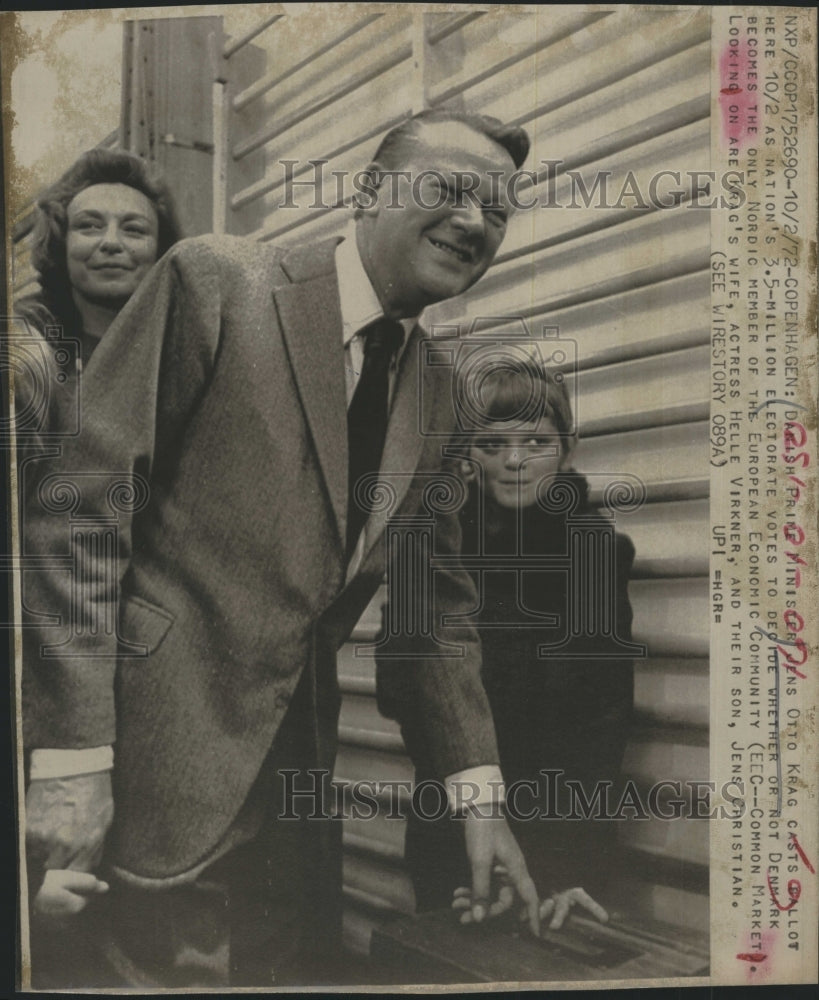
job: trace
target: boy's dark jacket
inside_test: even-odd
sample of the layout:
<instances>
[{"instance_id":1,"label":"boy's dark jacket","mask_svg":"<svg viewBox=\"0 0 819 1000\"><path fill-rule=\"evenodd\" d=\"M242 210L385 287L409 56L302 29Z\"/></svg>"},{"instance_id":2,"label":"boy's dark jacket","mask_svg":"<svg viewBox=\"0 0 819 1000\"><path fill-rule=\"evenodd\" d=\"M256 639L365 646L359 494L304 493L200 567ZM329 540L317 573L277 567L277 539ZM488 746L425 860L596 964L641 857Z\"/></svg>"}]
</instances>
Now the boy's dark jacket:
<instances>
[{"instance_id":1,"label":"boy's dark jacket","mask_svg":"<svg viewBox=\"0 0 819 1000\"><path fill-rule=\"evenodd\" d=\"M630 726L633 697L633 666L628 652L618 652L618 643L600 634L588 638L566 637L575 603L586 599L576 591L580 578L580 554L570 555L569 527L582 525L600 547L612 546L614 591L608 599L617 639L630 644L632 616L627 587L635 552L629 537L614 531L614 521L589 506L587 480L573 472L558 477L577 502L572 511L548 512L537 507L522 511L495 511L490 531L475 488L461 510L462 552L482 601L474 616L482 643L482 677L494 716L502 771L507 787L522 780L538 781L541 793L535 804L543 807L547 795L540 769L563 770L563 777L582 781L584 789L600 780L617 781ZM407 751L416 763L416 780L440 779L423 748L424 728L408 684L404 701L396 699L402 674L410 671L411 659L377 659L377 688L381 712L399 721ZM544 838L544 824L520 823L516 832L522 840ZM408 836L408 856L427 835L428 823L417 823ZM550 623L530 624L536 614L558 616ZM533 799L527 792L519 797L521 807L530 808ZM548 834L549 841L563 840L552 822ZM578 823L560 833L578 835ZM526 852L533 875L538 866ZM538 647L548 647L539 658Z\"/></svg>"}]
</instances>

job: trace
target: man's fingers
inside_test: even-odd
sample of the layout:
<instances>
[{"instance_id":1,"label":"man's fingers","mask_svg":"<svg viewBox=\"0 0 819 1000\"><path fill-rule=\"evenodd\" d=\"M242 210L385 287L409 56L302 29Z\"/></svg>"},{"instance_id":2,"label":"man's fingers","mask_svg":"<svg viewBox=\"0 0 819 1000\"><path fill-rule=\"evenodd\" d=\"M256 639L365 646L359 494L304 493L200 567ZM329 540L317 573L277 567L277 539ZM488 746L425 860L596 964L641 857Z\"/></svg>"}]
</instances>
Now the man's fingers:
<instances>
[{"instance_id":1,"label":"man's fingers","mask_svg":"<svg viewBox=\"0 0 819 1000\"><path fill-rule=\"evenodd\" d=\"M498 898L499 902L504 903L504 908L508 908L513 904L515 896L513 888L509 885L504 885L499 889Z\"/></svg>"},{"instance_id":2,"label":"man's fingers","mask_svg":"<svg viewBox=\"0 0 819 1000\"><path fill-rule=\"evenodd\" d=\"M540 929L539 908L539 899L535 885L531 878L526 874L517 884L517 891L525 904L528 912L530 929L534 936L539 936Z\"/></svg>"},{"instance_id":3,"label":"man's fingers","mask_svg":"<svg viewBox=\"0 0 819 1000\"><path fill-rule=\"evenodd\" d=\"M552 912L554 910L555 902L553 898L548 898L541 903L539 913L541 920L546 920ZM526 919L528 916L527 912L524 910L521 915L521 919Z\"/></svg>"},{"instance_id":4,"label":"man's fingers","mask_svg":"<svg viewBox=\"0 0 819 1000\"><path fill-rule=\"evenodd\" d=\"M489 917L496 917L507 911L514 904L514 892L511 886L505 884L499 891L497 900L491 904L489 911Z\"/></svg>"},{"instance_id":5,"label":"man's fingers","mask_svg":"<svg viewBox=\"0 0 819 1000\"><path fill-rule=\"evenodd\" d=\"M475 922L479 923L483 920L489 909L490 896L491 856L481 855L472 860L472 916Z\"/></svg>"},{"instance_id":6,"label":"man's fingers","mask_svg":"<svg viewBox=\"0 0 819 1000\"><path fill-rule=\"evenodd\" d=\"M509 885L513 886L525 906L531 931L535 936L539 935L540 918L539 913L540 900L534 883L528 872L524 858L516 842L512 840L513 853L507 864Z\"/></svg>"}]
</instances>

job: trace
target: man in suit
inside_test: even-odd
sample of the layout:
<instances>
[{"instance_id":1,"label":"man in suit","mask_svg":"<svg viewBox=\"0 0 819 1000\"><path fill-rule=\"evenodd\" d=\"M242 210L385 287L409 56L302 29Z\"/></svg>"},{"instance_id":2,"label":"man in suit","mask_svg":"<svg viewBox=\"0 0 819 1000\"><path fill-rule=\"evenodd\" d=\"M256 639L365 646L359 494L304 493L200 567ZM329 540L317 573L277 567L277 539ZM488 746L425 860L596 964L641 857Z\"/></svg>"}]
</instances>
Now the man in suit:
<instances>
[{"instance_id":1,"label":"man in suit","mask_svg":"<svg viewBox=\"0 0 819 1000\"><path fill-rule=\"evenodd\" d=\"M30 464L41 503L26 512L26 555L64 558L58 567L26 574L23 599L29 615L23 678L23 724L30 765L27 811L28 854L44 877L34 908L96 920L107 960L128 985L255 985L320 982L329 974L314 964L338 940L340 884L339 822L307 816L309 795L288 799L281 772L293 771L303 792L315 770L333 771L339 701L334 659L385 573L384 511L368 505L355 482L379 471L396 492L393 514L418 511L423 489L441 468L440 440L451 420L448 380L437 370L420 371L418 315L425 306L463 292L484 274L502 241L511 209L507 182L529 150L526 133L488 118L445 112L427 112L394 129L380 145L348 239L288 250L236 238L209 237L183 241L158 264L106 335L84 376L82 433L63 445L63 456ZM428 748L440 776L481 790L499 775L491 716L479 677L479 645L473 629L462 625L446 635L466 650L460 659L419 656L401 687L427 722ZM536 929L539 901L505 819L474 810L464 818L477 920L487 914L491 866L503 863ZM436 617L474 608L474 588L463 570L436 577ZM458 552L458 520L439 515L435 543L442 552Z\"/></svg>"}]
</instances>

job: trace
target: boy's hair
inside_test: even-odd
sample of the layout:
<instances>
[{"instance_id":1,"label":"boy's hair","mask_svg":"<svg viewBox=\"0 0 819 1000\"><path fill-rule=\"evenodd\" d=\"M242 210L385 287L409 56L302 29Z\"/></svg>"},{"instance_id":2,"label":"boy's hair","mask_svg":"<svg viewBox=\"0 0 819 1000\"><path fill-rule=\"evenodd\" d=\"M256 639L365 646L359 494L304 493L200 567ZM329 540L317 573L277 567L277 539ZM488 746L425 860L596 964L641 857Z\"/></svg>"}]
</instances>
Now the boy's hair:
<instances>
[{"instance_id":1,"label":"boy's hair","mask_svg":"<svg viewBox=\"0 0 819 1000\"><path fill-rule=\"evenodd\" d=\"M569 394L563 374L546 369L533 360L515 358L514 363L507 365L497 364L480 374L470 393L477 402L485 419L483 427L474 429L474 434L495 422L532 422L548 417L561 437L561 449L564 455L570 450L576 436Z\"/></svg>"}]
</instances>

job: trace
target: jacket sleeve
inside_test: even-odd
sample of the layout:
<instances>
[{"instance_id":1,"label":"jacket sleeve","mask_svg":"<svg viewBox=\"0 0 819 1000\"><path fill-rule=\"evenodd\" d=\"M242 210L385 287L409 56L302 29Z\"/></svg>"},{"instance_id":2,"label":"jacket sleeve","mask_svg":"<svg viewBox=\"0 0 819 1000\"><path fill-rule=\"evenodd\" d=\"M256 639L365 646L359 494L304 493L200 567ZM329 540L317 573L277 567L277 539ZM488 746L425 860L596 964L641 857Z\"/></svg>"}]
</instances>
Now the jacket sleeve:
<instances>
[{"instance_id":1,"label":"jacket sleeve","mask_svg":"<svg viewBox=\"0 0 819 1000\"><path fill-rule=\"evenodd\" d=\"M481 655L480 639L470 619L478 606L478 596L471 577L460 564L461 528L457 512L435 515L434 552L448 566L436 569L431 580L410 579L404 599L415 602L417 615L435 624L432 636L398 635L376 657L376 694L381 713L400 722L405 745L418 770L440 779L465 769L486 764L497 764L499 759L492 714L480 675ZM402 615L398 607L402 600L390 586L391 612L401 631ZM446 462L442 471L454 474Z\"/></svg>"},{"instance_id":2,"label":"jacket sleeve","mask_svg":"<svg viewBox=\"0 0 819 1000\"><path fill-rule=\"evenodd\" d=\"M170 455L203 390L216 355L219 332L219 286L213 252L203 240L179 243L155 266L106 333L82 376L79 431L25 466L27 506L22 513L23 614L22 721L25 747L81 748L109 744L115 741L114 672L118 646L117 627L120 584L131 558L133 518L151 504L152 473Z\"/></svg>"}]
</instances>

